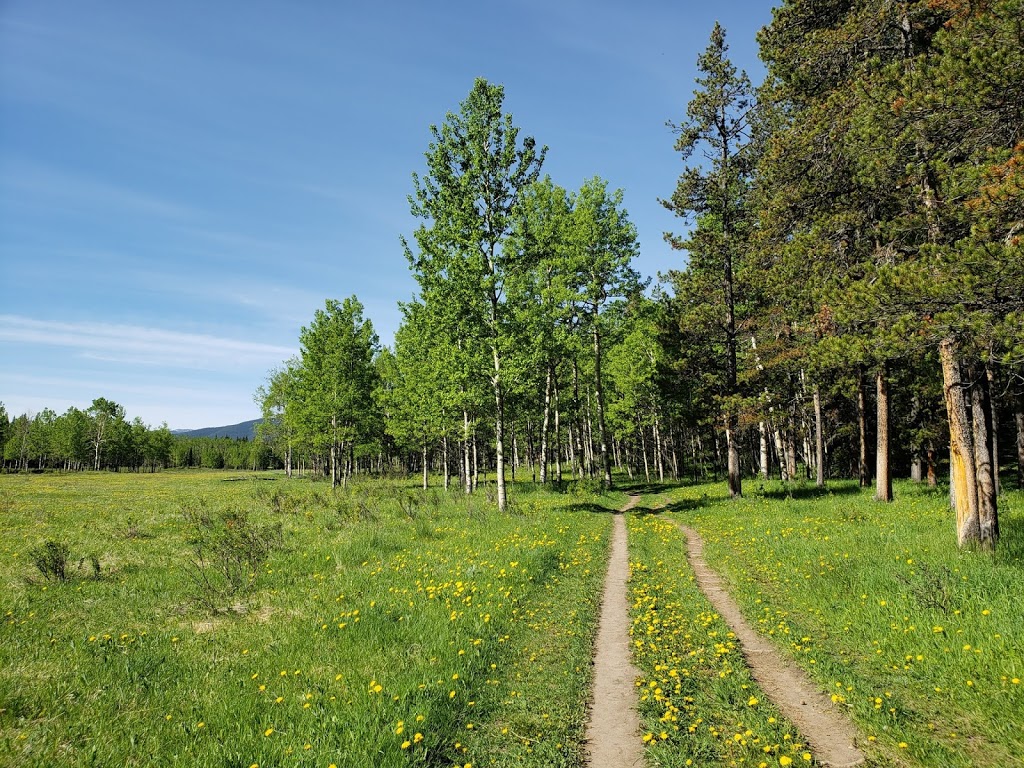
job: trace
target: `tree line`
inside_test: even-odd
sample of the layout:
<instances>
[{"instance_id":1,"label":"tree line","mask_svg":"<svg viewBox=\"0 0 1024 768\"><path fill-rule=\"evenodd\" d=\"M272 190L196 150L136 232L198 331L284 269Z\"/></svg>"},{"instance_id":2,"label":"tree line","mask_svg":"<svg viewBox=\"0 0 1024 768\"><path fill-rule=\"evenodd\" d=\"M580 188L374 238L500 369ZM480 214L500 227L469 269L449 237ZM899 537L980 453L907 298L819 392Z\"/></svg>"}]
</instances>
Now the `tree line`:
<instances>
[{"instance_id":1,"label":"tree line","mask_svg":"<svg viewBox=\"0 0 1024 768\"><path fill-rule=\"evenodd\" d=\"M725 30L716 25L698 62L697 89L682 115L669 123L681 161L679 181L659 202L680 217L680 233L665 235L681 260L652 290L631 265L640 247L621 192L595 176L572 190L541 174L548 149L520 130L503 110L503 88L479 78L457 110L431 129L422 172L413 174L409 208L419 226L402 246L418 289L405 303L393 346L382 346L357 297L327 301L300 335L300 353L271 372L255 396L263 412L259 441L231 451L193 448L178 453L103 436L143 431L98 400L84 412L36 415L32 424L62 423L56 437L44 463L63 462L69 467L203 465L279 466L345 483L356 473L414 472L473 493L486 473L500 509L508 507L507 476L525 475L545 485L583 478L610 487L614 471L652 479L724 477L733 496L752 478L808 479L823 487L830 477L857 477L881 502L891 500L894 473L935 485L947 476L959 544L992 549L998 540L999 467L1016 465L1018 485L1024 476L1024 0L870 0L860 3L785 0L758 38L767 78L756 87L729 59ZM31 432L24 420L5 423L5 461L27 466Z\"/></svg>"},{"instance_id":2,"label":"tree line","mask_svg":"<svg viewBox=\"0 0 1024 768\"><path fill-rule=\"evenodd\" d=\"M1018 483L1024 470L1024 12L1021 0L832 3L786 0L758 36L767 76L757 87L729 61L725 30L716 25L698 64L697 88L680 121L669 123L683 164L677 186L660 203L680 217L682 233L665 235L686 257L651 291L630 264L640 248L620 191L593 177L571 192L540 173L548 150L521 132L503 110L503 88L478 79L466 100L431 131L424 172L414 174L409 210L420 224L404 249L419 292L401 307L403 319L392 348L381 347L356 298L326 304L300 338L301 354L273 373L257 396L264 409L264 436L289 468L299 461L342 482L361 469L437 472L472 493L483 467L494 473L498 507L506 506L505 476L524 470L543 483L587 476L610 486L613 467L646 477L723 475L732 494L742 494L744 477L858 477L882 501L891 500L894 471L934 484L947 470L960 544L993 548L998 538L999 464L1012 457L1015 428Z\"/></svg>"},{"instance_id":3,"label":"tree line","mask_svg":"<svg viewBox=\"0 0 1024 768\"><path fill-rule=\"evenodd\" d=\"M280 466L269 447L262 442L228 438L196 437L173 434L165 424L155 428L145 424L137 417L129 421L122 406L106 398L97 398L85 410L74 407L59 415L47 407L34 415L25 413L12 418L0 402L0 447L3 471L16 472L56 470L62 471L107 470L149 471L171 468L264 469Z\"/></svg>"}]
</instances>

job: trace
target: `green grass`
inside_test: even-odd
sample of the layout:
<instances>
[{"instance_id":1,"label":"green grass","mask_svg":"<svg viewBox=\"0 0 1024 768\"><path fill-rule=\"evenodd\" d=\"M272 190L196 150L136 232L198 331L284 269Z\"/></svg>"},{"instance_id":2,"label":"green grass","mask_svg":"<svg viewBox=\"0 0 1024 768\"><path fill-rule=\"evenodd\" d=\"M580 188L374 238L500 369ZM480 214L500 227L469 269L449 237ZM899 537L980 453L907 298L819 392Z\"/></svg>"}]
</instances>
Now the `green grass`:
<instances>
[{"instance_id":1,"label":"green grass","mask_svg":"<svg viewBox=\"0 0 1024 768\"><path fill-rule=\"evenodd\" d=\"M751 677L733 634L699 590L685 557L686 541L680 530L668 520L640 507L628 517L631 552L630 590L632 607L631 642L634 658L643 673L638 685L641 716L644 722L647 759L651 765L669 767L770 766L810 764L810 755L795 728L776 710Z\"/></svg>"},{"instance_id":2,"label":"green grass","mask_svg":"<svg viewBox=\"0 0 1024 768\"><path fill-rule=\"evenodd\" d=\"M1000 498L1002 541L996 556L958 550L946 494L911 484L897 484L894 504L878 504L853 484L833 482L825 494L803 487L760 486L748 480L745 499L728 501L724 485L704 485L673 490L660 495L673 517L694 526L705 540L705 559L722 574L748 619L800 665L851 714L863 734L872 765L947 766L1018 766L1024 753L1024 618L1019 597L1024 593L1024 493L1008 492Z\"/></svg>"},{"instance_id":3,"label":"green grass","mask_svg":"<svg viewBox=\"0 0 1024 768\"><path fill-rule=\"evenodd\" d=\"M516 514L500 515L483 499L376 482L334 495L324 484L274 479L230 481L236 474L171 472L154 475L92 474L0 477L0 578L4 590L0 648L0 765L145 765L232 766L579 765L590 653L610 520L598 511L622 499L516 491ZM195 577L196 519L210 518L212 530L237 534L241 512L252 529L280 525L281 533L249 590L203 589ZM70 580L47 581L32 564L28 551L47 540L65 541L71 552ZM98 578L89 562L94 556L101 566Z\"/></svg>"},{"instance_id":4,"label":"green grass","mask_svg":"<svg viewBox=\"0 0 1024 768\"><path fill-rule=\"evenodd\" d=\"M622 505L623 495L554 494L514 485L514 513L499 515L487 498L377 481L334 494L323 483L212 472L0 476L0 765L377 766L579 766L594 633L611 518L602 511ZM748 618L846 707L863 734L870 766L999 766L1019 764L1024 750L1024 617L1018 605L1024 582L1024 494L1012 491L1001 498L1003 540L996 556L958 551L945 495L898 483L896 503L881 506L853 485L833 482L828 493L746 482L747 498L729 502L722 484L672 488L645 496L646 508L630 515L634 655L644 674L639 690L651 765L673 766L806 765L801 737L758 692L727 629L697 591L685 559L683 537L667 518L686 521L704 536L706 560L721 572ZM269 546L251 587L196 580L195 541L246 542L245 532ZM71 553L66 583L44 578L30 558L31 550L49 540L66 543Z\"/></svg>"}]
</instances>

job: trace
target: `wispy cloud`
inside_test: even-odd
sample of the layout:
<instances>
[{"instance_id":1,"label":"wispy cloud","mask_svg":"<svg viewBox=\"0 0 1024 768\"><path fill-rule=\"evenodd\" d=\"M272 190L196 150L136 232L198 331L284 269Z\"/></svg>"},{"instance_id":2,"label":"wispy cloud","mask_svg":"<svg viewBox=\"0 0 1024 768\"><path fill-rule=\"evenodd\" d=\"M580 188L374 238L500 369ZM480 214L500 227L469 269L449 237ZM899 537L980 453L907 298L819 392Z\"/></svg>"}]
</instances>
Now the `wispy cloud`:
<instances>
[{"instance_id":1,"label":"wispy cloud","mask_svg":"<svg viewBox=\"0 0 1024 768\"><path fill-rule=\"evenodd\" d=\"M0 176L0 188L9 190L22 200L29 196L42 200L51 205L55 202L74 209L91 210L102 209L110 212L119 211L171 220L193 220L198 213L188 206L128 187L44 166L37 163L5 158L3 172Z\"/></svg>"},{"instance_id":2,"label":"wispy cloud","mask_svg":"<svg viewBox=\"0 0 1024 768\"><path fill-rule=\"evenodd\" d=\"M80 356L99 360L177 368L211 370L232 370L241 367L258 367L276 364L295 353L293 348L242 340L138 326L100 323L69 323L41 320L15 315L0 315L0 342L55 346L73 349Z\"/></svg>"}]
</instances>

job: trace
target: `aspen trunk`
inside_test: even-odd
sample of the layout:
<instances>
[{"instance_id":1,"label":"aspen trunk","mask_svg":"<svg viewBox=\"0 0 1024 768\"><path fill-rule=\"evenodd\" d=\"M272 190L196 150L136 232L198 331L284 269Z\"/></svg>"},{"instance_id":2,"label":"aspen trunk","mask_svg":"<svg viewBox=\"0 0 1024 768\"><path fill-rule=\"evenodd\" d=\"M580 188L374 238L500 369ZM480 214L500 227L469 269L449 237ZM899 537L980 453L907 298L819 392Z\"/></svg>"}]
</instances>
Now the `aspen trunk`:
<instances>
[{"instance_id":1,"label":"aspen trunk","mask_svg":"<svg viewBox=\"0 0 1024 768\"><path fill-rule=\"evenodd\" d=\"M497 496L498 510L503 513L506 508L506 492L504 468L504 398L500 375L500 359L496 346L494 352L495 376L493 382L496 408L495 417L496 474L497 478ZM474 453L476 448L474 443Z\"/></svg>"},{"instance_id":2,"label":"aspen trunk","mask_svg":"<svg viewBox=\"0 0 1024 768\"><path fill-rule=\"evenodd\" d=\"M545 385L540 445L540 484L546 484L548 480L548 474L547 470L548 460L548 434L551 410L552 394L552 366L548 364Z\"/></svg>"},{"instance_id":3,"label":"aspen trunk","mask_svg":"<svg viewBox=\"0 0 1024 768\"><path fill-rule=\"evenodd\" d=\"M825 452L823 432L822 406L819 387L816 383L813 390L813 399L815 420L816 476L816 483L817 487L824 487L825 483L824 469L825 461Z\"/></svg>"},{"instance_id":4,"label":"aspen trunk","mask_svg":"<svg viewBox=\"0 0 1024 768\"><path fill-rule=\"evenodd\" d=\"M559 392L557 380L557 370L553 378L554 414L554 429L553 440L554 448L553 452L555 465L555 481L560 484L562 480L561 432L560 431L560 409Z\"/></svg>"},{"instance_id":5,"label":"aspen trunk","mask_svg":"<svg viewBox=\"0 0 1024 768\"><path fill-rule=\"evenodd\" d=\"M567 430L567 439L568 459L570 467L570 476L580 476L578 471L575 432L571 421Z\"/></svg>"},{"instance_id":6,"label":"aspen trunk","mask_svg":"<svg viewBox=\"0 0 1024 768\"><path fill-rule=\"evenodd\" d=\"M767 423L763 420L759 422L759 429L760 451L759 456L760 464L759 469L762 479L767 480L769 476L770 467L769 466L769 443Z\"/></svg>"},{"instance_id":7,"label":"aspen trunk","mask_svg":"<svg viewBox=\"0 0 1024 768\"><path fill-rule=\"evenodd\" d=\"M670 442L670 459L672 467L673 479L677 481L680 479L680 467L676 439L677 431L673 426L670 430L669 440ZM683 467L683 471L685 471L685 467Z\"/></svg>"},{"instance_id":8,"label":"aspen trunk","mask_svg":"<svg viewBox=\"0 0 1024 768\"><path fill-rule=\"evenodd\" d=\"M471 461L470 452L471 448L470 443L471 438L468 411L464 410L463 413L464 418L463 423L463 454L462 471L464 486L464 491L468 496L472 491L472 486Z\"/></svg>"},{"instance_id":9,"label":"aspen trunk","mask_svg":"<svg viewBox=\"0 0 1024 768\"><path fill-rule=\"evenodd\" d=\"M858 372L857 389L857 403L859 438L859 483L861 487L868 487L871 482L868 460L867 415L866 396L863 372L862 370Z\"/></svg>"},{"instance_id":10,"label":"aspen trunk","mask_svg":"<svg viewBox=\"0 0 1024 768\"><path fill-rule=\"evenodd\" d=\"M446 435L442 440L443 460L443 479L445 491L449 491L450 486L449 447L448 438Z\"/></svg>"},{"instance_id":11,"label":"aspen trunk","mask_svg":"<svg viewBox=\"0 0 1024 768\"><path fill-rule=\"evenodd\" d=\"M639 431L641 440L641 446L643 457L643 463L646 483L650 484L650 474L648 456L646 436L643 428L641 427Z\"/></svg>"},{"instance_id":12,"label":"aspen trunk","mask_svg":"<svg viewBox=\"0 0 1024 768\"><path fill-rule=\"evenodd\" d=\"M602 351L599 326L598 308L594 304L592 312L592 336L594 355L594 384L596 400L600 447L601 469L603 473L603 481L605 488L612 489L611 459L609 455L606 430L604 396L602 378Z\"/></svg>"},{"instance_id":13,"label":"aspen trunk","mask_svg":"<svg viewBox=\"0 0 1024 768\"><path fill-rule=\"evenodd\" d=\"M477 440L475 430L474 431L472 441L472 490L477 491L479 484L479 460Z\"/></svg>"},{"instance_id":14,"label":"aspen trunk","mask_svg":"<svg viewBox=\"0 0 1024 768\"><path fill-rule=\"evenodd\" d=\"M774 440L776 452L779 462L780 480L784 482L789 481L788 465L786 447L781 428L777 423L773 427Z\"/></svg>"},{"instance_id":15,"label":"aspen trunk","mask_svg":"<svg viewBox=\"0 0 1024 768\"><path fill-rule=\"evenodd\" d=\"M518 431L513 428L512 431L512 450L511 475L513 482L515 481L516 471L520 465L520 458L518 438ZM527 429L529 430L529 425L527 425Z\"/></svg>"},{"instance_id":16,"label":"aspen trunk","mask_svg":"<svg viewBox=\"0 0 1024 768\"><path fill-rule=\"evenodd\" d=\"M428 446L425 441L422 447L422 486L424 490L428 490Z\"/></svg>"},{"instance_id":17,"label":"aspen trunk","mask_svg":"<svg viewBox=\"0 0 1024 768\"><path fill-rule=\"evenodd\" d=\"M664 468L663 449L661 432L658 418L656 414L653 425L653 431L655 446L656 465L659 479L659 483L664 483L664 477L665 473Z\"/></svg>"},{"instance_id":18,"label":"aspen trunk","mask_svg":"<svg viewBox=\"0 0 1024 768\"><path fill-rule=\"evenodd\" d=\"M876 488L875 497L877 501L889 502L893 500L892 485L889 462L889 404L888 385L886 373L886 367L883 363L876 373L877 423L876 458Z\"/></svg>"}]
</instances>

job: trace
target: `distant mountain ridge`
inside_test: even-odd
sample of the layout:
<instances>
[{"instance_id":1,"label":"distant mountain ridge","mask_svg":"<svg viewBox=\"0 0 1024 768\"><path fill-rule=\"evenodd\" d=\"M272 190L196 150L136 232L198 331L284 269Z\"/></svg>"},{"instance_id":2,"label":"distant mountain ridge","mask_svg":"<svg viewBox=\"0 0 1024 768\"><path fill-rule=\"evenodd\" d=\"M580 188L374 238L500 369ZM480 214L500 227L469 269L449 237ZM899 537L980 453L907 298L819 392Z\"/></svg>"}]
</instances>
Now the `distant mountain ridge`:
<instances>
[{"instance_id":1,"label":"distant mountain ridge","mask_svg":"<svg viewBox=\"0 0 1024 768\"><path fill-rule=\"evenodd\" d=\"M234 439L240 439L245 438L251 440L255 439L257 426L261 423L263 419L254 419L236 424L216 427L209 427L190 430L173 430L174 435L189 437L224 437Z\"/></svg>"}]
</instances>

